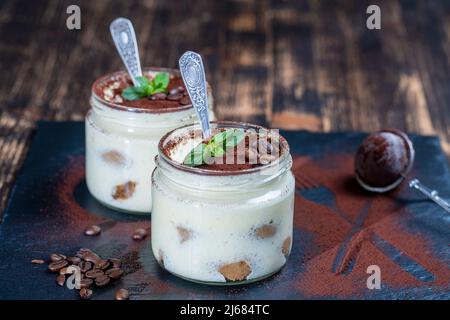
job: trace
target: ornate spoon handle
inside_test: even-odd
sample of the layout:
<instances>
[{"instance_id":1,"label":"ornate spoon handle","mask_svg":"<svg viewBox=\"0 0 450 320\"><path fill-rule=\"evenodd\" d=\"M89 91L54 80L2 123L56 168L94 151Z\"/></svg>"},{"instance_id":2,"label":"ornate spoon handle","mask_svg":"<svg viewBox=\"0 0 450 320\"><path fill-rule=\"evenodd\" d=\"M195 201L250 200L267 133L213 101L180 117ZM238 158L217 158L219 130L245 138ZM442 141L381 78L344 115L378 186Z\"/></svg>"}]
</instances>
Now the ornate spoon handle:
<instances>
[{"instance_id":1,"label":"ornate spoon handle","mask_svg":"<svg viewBox=\"0 0 450 320\"><path fill-rule=\"evenodd\" d=\"M439 196L437 191L436 190L432 190L424 185L417 179L414 179L409 182L409 186L412 188L419 190L421 192L440 206L449 213L450 213L450 204Z\"/></svg>"},{"instance_id":2,"label":"ornate spoon handle","mask_svg":"<svg viewBox=\"0 0 450 320\"><path fill-rule=\"evenodd\" d=\"M201 124L204 138L208 138L211 134L208 111L207 86L206 84L205 73L201 57L198 53L188 51L183 54L179 60L179 64L182 77L187 90Z\"/></svg>"},{"instance_id":3,"label":"ornate spoon handle","mask_svg":"<svg viewBox=\"0 0 450 320\"><path fill-rule=\"evenodd\" d=\"M110 25L110 30L113 40L121 58L127 69L135 86L139 85L138 84L135 79L135 77L142 76L142 73L136 37L134 29L131 21L125 18L116 18Z\"/></svg>"}]
</instances>

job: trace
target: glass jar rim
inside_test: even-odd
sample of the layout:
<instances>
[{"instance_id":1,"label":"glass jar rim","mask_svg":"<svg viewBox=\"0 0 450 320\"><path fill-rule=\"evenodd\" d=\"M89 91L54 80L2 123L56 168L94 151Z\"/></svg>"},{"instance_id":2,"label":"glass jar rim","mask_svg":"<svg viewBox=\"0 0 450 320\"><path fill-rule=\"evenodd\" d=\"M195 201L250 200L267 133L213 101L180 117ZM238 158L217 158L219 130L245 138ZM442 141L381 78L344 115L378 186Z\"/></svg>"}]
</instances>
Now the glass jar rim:
<instances>
[{"instance_id":1,"label":"glass jar rim","mask_svg":"<svg viewBox=\"0 0 450 320\"><path fill-rule=\"evenodd\" d=\"M190 124L179 127L168 132L160 139L158 146L158 156L154 159L158 167L159 165L159 158L165 163L166 163L171 167L186 173L191 173L206 176L222 176L220 177L246 175L260 172L264 170L269 170L281 165L287 160L291 159L289 146L286 139L282 135L278 134L280 145L280 149L281 155L276 160L260 166L241 170L230 170L226 171L222 170L215 170L200 168L193 166L188 166L173 160L164 152L164 148L166 140L178 131L191 129L196 130L201 129L200 124L194 123L195 124ZM236 128L253 129L257 131L262 130L266 132L270 132L270 129L257 125L249 123L236 121L211 121L211 128Z\"/></svg>"},{"instance_id":2,"label":"glass jar rim","mask_svg":"<svg viewBox=\"0 0 450 320\"><path fill-rule=\"evenodd\" d=\"M97 89L106 81L112 79L122 77L129 77L128 72L123 70L108 73L100 77L95 80L91 87L91 99L97 101L106 106L113 109L121 111L136 113L146 113L150 114L167 113L183 111L187 110L193 107L192 104L185 105L181 105L177 107L152 109L132 107L108 101L103 98L96 93ZM156 72L166 72L172 75L181 76L181 72L177 69L160 67L148 67L143 69L143 73ZM207 84L209 91L210 89L209 83Z\"/></svg>"}]
</instances>

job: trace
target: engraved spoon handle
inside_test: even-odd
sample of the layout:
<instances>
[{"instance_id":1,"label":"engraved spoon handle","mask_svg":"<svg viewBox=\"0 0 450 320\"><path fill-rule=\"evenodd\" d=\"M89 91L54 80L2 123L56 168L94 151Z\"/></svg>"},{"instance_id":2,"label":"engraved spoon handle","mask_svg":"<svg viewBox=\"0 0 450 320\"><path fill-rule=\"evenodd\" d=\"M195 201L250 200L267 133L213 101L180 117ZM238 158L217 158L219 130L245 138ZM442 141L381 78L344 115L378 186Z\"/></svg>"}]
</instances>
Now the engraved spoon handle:
<instances>
[{"instance_id":1,"label":"engraved spoon handle","mask_svg":"<svg viewBox=\"0 0 450 320\"><path fill-rule=\"evenodd\" d=\"M117 50L135 86L139 85L138 84L135 78L142 75L142 73L136 37L134 29L131 21L125 18L120 17L114 20L110 25L110 31Z\"/></svg>"},{"instance_id":2,"label":"engraved spoon handle","mask_svg":"<svg viewBox=\"0 0 450 320\"><path fill-rule=\"evenodd\" d=\"M192 51L188 51L183 54L179 60L180 71L185 85L202 127L203 136L205 139L210 137L211 133L208 111L207 87L205 73L202 60L200 55Z\"/></svg>"},{"instance_id":3,"label":"engraved spoon handle","mask_svg":"<svg viewBox=\"0 0 450 320\"><path fill-rule=\"evenodd\" d=\"M424 185L417 179L414 179L408 182L410 187L418 190L430 199L432 200L440 206L449 213L450 213L450 204L445 200L440 197L439 196L437 191L429 188Z\"/></svg>"}]
</instances>

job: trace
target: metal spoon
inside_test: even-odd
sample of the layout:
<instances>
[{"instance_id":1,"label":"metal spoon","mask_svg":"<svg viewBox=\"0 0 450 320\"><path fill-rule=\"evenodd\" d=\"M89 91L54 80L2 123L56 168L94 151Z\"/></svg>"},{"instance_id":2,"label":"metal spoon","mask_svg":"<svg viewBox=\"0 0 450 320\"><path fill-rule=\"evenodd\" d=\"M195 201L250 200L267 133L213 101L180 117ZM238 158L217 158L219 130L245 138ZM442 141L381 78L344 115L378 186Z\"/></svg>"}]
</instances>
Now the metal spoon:
<instances>
[{"instance_id":1,"label":"metal spoon","mask_svg":"<svg viewBox=\"0 0 450 320\"><path fill-rule=\"evenodd\" d=\"M205 140L211 136L211 132L208 111L208 107L207 86L205 77L205 73L201 57L198 53L188 51L183 54L179 60L179 64L182 77L184 83L202 127L203 137Z\"/></svg>"},{"instance_id":2,"label":"metal spoon","mask_svg":"<svg viewBox=\"0 0 450 320\"><path fill-rule=\"evenodd\" d=\"M143 75L142 73L137 43L135 32L131 21L125 18L121 17L114 20L110 25L110 31L117 50L135 86L138 86L138 83L135 78Z\"/></svg>"}]
</instances>

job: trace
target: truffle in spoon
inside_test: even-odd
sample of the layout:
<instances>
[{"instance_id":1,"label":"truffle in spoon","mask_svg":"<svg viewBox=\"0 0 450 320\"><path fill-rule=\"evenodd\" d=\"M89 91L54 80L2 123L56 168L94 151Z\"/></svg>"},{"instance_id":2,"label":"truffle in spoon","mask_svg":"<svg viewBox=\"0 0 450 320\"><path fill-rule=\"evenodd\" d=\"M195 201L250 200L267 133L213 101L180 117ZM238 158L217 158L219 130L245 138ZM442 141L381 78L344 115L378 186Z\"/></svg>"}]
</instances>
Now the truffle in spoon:
<instances>
[{"instance_id":1,"label":"truffle in spoon","mask_svg":"<svg viewBox=\"0 0 450 320\"><path fill-rule=\"evenodd\" d=\"M397 130L383 130L371 134L362 142L357 151L355 158L355 172L358 182L366 189L376 192L383 192L391 190L400 184L411 168L414 160L414 151L412 143L406 134Z\"/></svg>"}]
</instances>

